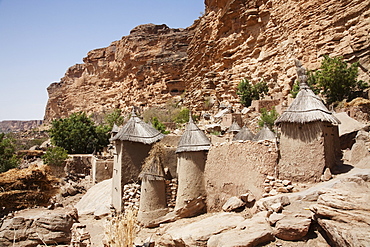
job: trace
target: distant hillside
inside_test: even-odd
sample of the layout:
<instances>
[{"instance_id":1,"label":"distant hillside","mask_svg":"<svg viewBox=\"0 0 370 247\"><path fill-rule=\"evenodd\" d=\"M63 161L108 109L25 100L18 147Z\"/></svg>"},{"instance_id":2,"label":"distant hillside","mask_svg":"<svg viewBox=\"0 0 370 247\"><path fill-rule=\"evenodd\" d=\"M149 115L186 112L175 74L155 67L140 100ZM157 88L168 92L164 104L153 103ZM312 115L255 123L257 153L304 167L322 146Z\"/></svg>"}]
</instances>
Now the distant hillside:
<instances>
[{"instance_id":1,"label":"distant hillside","mask_svg":"<svg viewBox=\"0 0 370 247\"><path fill-rule=\"evenodd\" d=\"M18 132L32 129L37 127L41 125L44 122L41 120L34 120L24 121L12 120L9 120L5 121L0 121L0 133Z\"/></svg>"}]
</instances>

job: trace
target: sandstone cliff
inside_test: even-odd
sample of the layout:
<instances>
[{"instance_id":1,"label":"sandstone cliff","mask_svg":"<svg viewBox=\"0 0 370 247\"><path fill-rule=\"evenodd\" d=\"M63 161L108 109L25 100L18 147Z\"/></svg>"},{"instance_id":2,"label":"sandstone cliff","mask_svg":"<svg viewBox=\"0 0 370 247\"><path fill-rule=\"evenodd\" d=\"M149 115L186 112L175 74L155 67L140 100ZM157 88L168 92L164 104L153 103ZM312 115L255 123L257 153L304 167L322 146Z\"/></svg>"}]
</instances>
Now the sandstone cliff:
<instances>
[{"instance_id":1,"label":"sandstone cliff","mask_svg":"<svg viewBox=\"0 0 370 247\"><path fill-rule=\"evenodd\" d=\"M113 43L108 47L90 51L84 60L84 64L78 64L69 68L60 82L51 84L48 89L49 99L46 109L45 120L66 116L70 113L84 110L90 113L118 107L124 110L133 105L146 107L153 105L164 104L175 95L181 95L185 90L184 103L198 110L202 110L206 101L216 106L220 104L239 107L236 86L244 76L254 83L263 79L268 82L270 96L280 100L282 105L287 105L288 94L296 77L294 64L291 59L299 58L307 69L315 69L319 67L323 54L340 55L350 62L360 61L360 79L368 81L370 77L370 2L361 0L326 1L318 0L257 0L253 1L233 0L205 0L206 13L187 29L171 29L164 25L142 25L133 29L130 34Z\"/></svg>"},{"instance_id":2,"label":"sandstone cliff","mask_svg":"<svg viewBox=\"0 0 370 247\"><path fill-rule=\"evenodd\" d=\"M44 121L40 120L30 120L26 121L10 120L6 120L4 121L0 121L0 133L17 132L29 130L39 127L42 123Z\"/></svg>"}]
</instances>

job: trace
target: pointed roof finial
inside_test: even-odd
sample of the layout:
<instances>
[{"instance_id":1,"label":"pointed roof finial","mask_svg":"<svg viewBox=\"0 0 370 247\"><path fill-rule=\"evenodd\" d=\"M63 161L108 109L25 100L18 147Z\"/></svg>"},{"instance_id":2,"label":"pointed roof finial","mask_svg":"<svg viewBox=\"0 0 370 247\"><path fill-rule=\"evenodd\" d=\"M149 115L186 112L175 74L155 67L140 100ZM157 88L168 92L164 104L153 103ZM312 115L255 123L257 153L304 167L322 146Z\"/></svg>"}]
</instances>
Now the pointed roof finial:
<instances>
[{"instance_id":1,"label":"pointed roof finial","mask_svg":"<svg viewBox=\"0 0 370 247\"><path fill-rule=\"evenodd\" d=\"M189 123L193 123L192 114L191 115L191 110L189 110Z\"/></svg>"},{"instance_id":2,"label":"pointed roof finial","mask_svg":"<svg viewBox=\"0 0 370 247\"><path fill-rule=\"evenodd\" d=\"M135 106L132 106L131 116L134 117L136 117L137 116L135 110Z\"/></svg>"},{"instance_id":3,"label":"pointed roof finial","mask_svg":"<svg viewBox=\"0 0 370 247\"><path fill-rule=\"evenodd\" d=\"M309 88L307 84L308 77L307 76L306 69L303 67L301 62L297 59L295 59L294 62L295 62L296 70L298 77L299 82L300 90L304 89L308 89Z\"/></svg>"}]
</instances>

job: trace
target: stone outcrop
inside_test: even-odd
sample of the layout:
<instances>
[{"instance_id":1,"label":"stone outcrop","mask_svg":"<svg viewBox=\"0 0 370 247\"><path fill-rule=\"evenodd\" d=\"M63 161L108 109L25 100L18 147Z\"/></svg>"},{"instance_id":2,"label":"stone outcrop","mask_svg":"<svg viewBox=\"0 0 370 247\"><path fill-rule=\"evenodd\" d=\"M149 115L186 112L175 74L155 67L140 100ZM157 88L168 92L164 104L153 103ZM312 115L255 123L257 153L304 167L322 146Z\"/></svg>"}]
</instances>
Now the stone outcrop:
<instances>
[{"instance_id":1,"label":"stone outcrop","mask_svg":"<svg viewBox=\"0 0 370 247\"><path fill-rule=\"evenodd\" d=\"M318 223L326 233L330 240L338 246L366 246L370 241L370 208L369 204L370 198L369 192L370 184L370 178L369 174L364 173L343 180L343 183L339 183L332 188L323 189L319 191L320 196L318 197L317 204L311 206L311 210L315 213L315 218Z\"/></svg>"},{"instance_id":2,"label":"stone outcrop","mask_svg":"<svg viewBox=\"0 0 370 247\"><path fill-rule=\"evenodd\" d=\"M0 228L0 245L5 247L6 246L33 247L41 245L53 244L69 244L71 237L71 228L73 223L77 221L77 214L75 210L68 210L60 208L55 210L50 211L43 209L29 209L17 212L14 216L10 217L4 219Z\"/></svg>"},{"instance_id":3,"label":"stone outcrop","mask_svg":"<svg viewBox=\"0 0 370 247\"><path fill-rule=\"evenodd\" d=\"M114 108L126 109L132 105L145 107L164 104L175 95L179 95L186 90L183 102L194 109L202 110L205 105L213 106L234 104L237 108L239 100L236 94L236 86L244 76L254 83L263 79L268 83L270 96L279 100L282 105L287 105L288 95L296 76L293 58L301 60L304 67L311 70L319 67L323 55L342 56L349 62L359 61L360 79L369 81L370 57L369 21L370 5L368 1L359 0L329 1L323 2L318 0L308 1L280 0L276 1L262 0L257 1L227 0L205 0L206 12L191 27L184 29L171 29L164 25L147 24L134 28L129 35L105 48L97 49L89 52L83 63L70 67L60 82L51 84L48 88L49 98L45 114L45 120L66 116L72 112L85 111L89 113L100 112Z\"/></svg>"}]
</instances>

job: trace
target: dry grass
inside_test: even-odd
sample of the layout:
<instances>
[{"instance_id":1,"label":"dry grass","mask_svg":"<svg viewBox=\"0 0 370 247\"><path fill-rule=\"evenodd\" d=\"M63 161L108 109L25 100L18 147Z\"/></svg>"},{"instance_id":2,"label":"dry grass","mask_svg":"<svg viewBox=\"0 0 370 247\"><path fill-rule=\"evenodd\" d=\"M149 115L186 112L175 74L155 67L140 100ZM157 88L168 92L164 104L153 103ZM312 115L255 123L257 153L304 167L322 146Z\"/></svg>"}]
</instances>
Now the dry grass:
<instances>
[{"instance_id":1,"label":"dry grass","mask_svg":"<svg viewBox=\"0 0 370 247\"><path fill-rule=\"evenodd\" d=\"M134 241L138 230L137 219L137 210L130 208L126 209L125 213L112 218L110 221L108 221L105 227L105 234L106 246L113 247L130 247L134 246Z\"/></svg>"}]
</instances>

